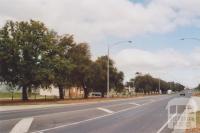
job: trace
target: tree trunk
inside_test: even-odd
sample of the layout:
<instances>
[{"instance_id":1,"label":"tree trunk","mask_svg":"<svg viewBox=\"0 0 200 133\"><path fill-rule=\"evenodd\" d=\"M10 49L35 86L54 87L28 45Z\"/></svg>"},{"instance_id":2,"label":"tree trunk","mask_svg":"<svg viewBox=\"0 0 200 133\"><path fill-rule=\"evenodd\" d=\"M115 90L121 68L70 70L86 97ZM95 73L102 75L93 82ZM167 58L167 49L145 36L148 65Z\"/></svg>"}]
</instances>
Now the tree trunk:
<instances>
[{"instance_id":1,"label":"tree trunk","mask_svg":"<svg viewBox=\"0 0 200 133\"><path fill-rule=\"evenodd\" d=\"M64 95L63 86L59 86L59 97L62 101L64 99Z\"/></svg>"},{"instance_id":2,"label":"tree trunk","mask_svg":"<svg viewBox=\"0 0 200 133\"><path fill-rule=\"evenodd\" d=\"M83 86L84 92L84 98L87 99L88 97L88 95L89 93L87 88Z\"/></svg>"},{"instance_id":3,"label":"tree trunk","mask_svg":"<svg viewBox=\"0 0 200 133\"><path fill-rule=\"evenodd\" d=\"M28 100L27 89L26 85L25 87L24 85L22 88L22 100L24 101Z\"/></svg>"},{"instance_id":4,"label":"tree trunk","mask_svg":"<svg viewBox=\"0 0 200 133\"><path fill-rule=\"evenodd\" d=\"M100 93L102 93L101 97L104 98L104 94L106 93L102 92Z\"/></svg>"},{"instance_id":5,"label":"tree trunk","mask_svg":"<svg viewBox=\"0 0 200 133\"><path fill-rule=\"evenodd\" d=\"M101 97L104 98L105 96L105 92L103 90L101 93ZM108 97L108 96L107 95L107 97Z\"/></svg>"},{"instance_id":6,"label":"tree trunk","mask_svg":"<svg viewBox=\"0 0 200 133\"><path fill-rule=\"evenodd\" d=\"M83 85L84 94L84 98L87 99L89 94L88 88L86 86L84 80L82 85Z\"/></svg>"},{"instance_id":7,"label":"tree trunk","mask_svg":"<svg viewBox=\"0 0 200 133\"><path fill-rule=\"evenodd\" d=\"M28 96L31 97L32 92L32 88L28 88Z\"/></svg>"}]
</instances>

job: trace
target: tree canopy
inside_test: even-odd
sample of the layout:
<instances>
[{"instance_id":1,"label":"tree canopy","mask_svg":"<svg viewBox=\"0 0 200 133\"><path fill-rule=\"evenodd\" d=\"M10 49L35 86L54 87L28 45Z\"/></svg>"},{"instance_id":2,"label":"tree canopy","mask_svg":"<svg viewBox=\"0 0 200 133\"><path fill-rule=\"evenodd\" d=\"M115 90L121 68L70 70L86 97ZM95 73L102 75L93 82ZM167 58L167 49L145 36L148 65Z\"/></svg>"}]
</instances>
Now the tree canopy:
<instances>
[{"instance_id":1,"label":"tree canopy","mask_svg":"<svg viewBox=\"0 0 200 133\"><path fill-rule=\"evenodd\" d=\"M60 99L64 99L64 89L68 89L71 87L81 87L84 91L84 97L87 98L90 91L96 91L101 92L103 97L107 92L107 66L108 56L103 56L99 57L94 61L92 60L89 45L86 43L77 43L72 35L69 34L59 35L54 31L47 28L43 22L31 20L29 21L21 21L17 22L11 21L7 21L4 26L0 30L0 82L22 90L22 100L28 100L27 91L33 88L37 89L40 88L48 88L52 85L58 88L59 90ZM152 92L158 92L158 83L159 79L154 78L150 75L141 75L138 71L136 78L126 83L126 86L135 87L137 92L151 93ZM110 86L108 87L118 92L122 92L124 88L123 79L124 81L124 76L123 72L118 70L112 59L109 59L110 81ZM169 88L176 92L185 89L183 85L173 82L167 82L163 80L160 80L160 87L163 92L166 92Z\"/></svg>"},{"instance_id":2,"label":"tree canopy","mask_svg":"<svg viewBox=\"0 0 200 133\"><path fill-rule=\"evenodd\" d=\"M44 74L46 80L49 80L51 77L46 66L46 58L51 54L51 50L54 44L55 40L55 33L47 29L43 23L36 21L31 20L28 22L17 22L9 21L5 24L3 28L0 29L0 69L1 81L18 86L20 89L21 87L23 91L22 100L28 100L27 93L27 88L38 87L43 82Z\"/></svg>"},{"instance_id":3,"label":"tree canopy","mask_svg":"<svg viewBox=\"0 0 200 133\"><path fill-rule=\"evenodd\" d=\"M148 74L144 75L139 75L135 77L134 82L134 87L136 88L136 92L144 92L145 94L148 93L157 92L158 94L159 90L159 81L160 83L160 89L162 92L163 93L167 93L167 90L180 91L184 89L185 87L179 83L171 82L163 81L165 80L155 78Z\"/></svg>"},{"instance_id":4,"label":"tree canopy","mask_svg":"<svg viewBox=\"0 0 200 133\"><path fill-rule=\"evenodd\" d=\"M63 90L72 86L82 87L84 89L85 97L86 99L91 90L96 91L100 91L104 95L106 92L107 78L106 74L107 68L107 56L99 57L96 61L92 61L89 46L87 43L76 43L72 35L59 35L55 32L47 28L44 23L37 21L31 20L29 21L19 21L21 22L8 21L0 30L0 82L3 82L8 85L12 86L16 86L22 90L22 100L28 100L27 90L34 88L39 88L43 87L47 88L51 85L58 87L59 91L60 99L64 99L64 94ZM121 91L123 88L123 72L118 71L114 64L110 58L110 80L111 82L110 87L113 88L117 91Z\"/></svg>"}]
</instances>

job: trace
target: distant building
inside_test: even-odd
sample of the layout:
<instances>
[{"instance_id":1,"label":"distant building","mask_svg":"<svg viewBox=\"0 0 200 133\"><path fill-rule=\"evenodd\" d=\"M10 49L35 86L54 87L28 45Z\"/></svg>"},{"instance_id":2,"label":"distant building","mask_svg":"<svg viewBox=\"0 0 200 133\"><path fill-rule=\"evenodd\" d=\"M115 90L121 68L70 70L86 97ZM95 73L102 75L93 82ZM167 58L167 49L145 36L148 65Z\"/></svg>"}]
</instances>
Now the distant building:
<instances>
[{"instance_id":1,"label":"distant building","mask_svg":"<svg viewBox=\"0 0 200 133\"><path fill-rule=\"evenodd\" d=\"M58 88L57 88L52 85L51 87L50 85L50 87L46 89L47 88L40 88L39 90L39 94L43 96L46 96L44 95L49 96L59 96L59 92Z\"/></svg>"},{"instance_id":2,"label":"distant building","mask_svg":"<svg viewBox=\"0 0 200 133\"><path fill-rule=\"evenodd\" d=\"M2 83L0 83L0 92L8 92L7 87L7 86Z\"/></svg>"},{"instance_id":3,"label":"distant building","mask_svg":"<svg viewBox=\"0 0 200 133\"><path fill-rule=\"evenodd\" d=\"M84 92L82 88L78 87L72 87L68 89L64 89L64 96L70 98L80 98L84 97ZM45 89L40 88L39 90L39 94L45 96L45 95L48 96L59 96L59 89L56 87L52 85L52 86L49 87L51 88Z\"/></svg>"}]
</instances>

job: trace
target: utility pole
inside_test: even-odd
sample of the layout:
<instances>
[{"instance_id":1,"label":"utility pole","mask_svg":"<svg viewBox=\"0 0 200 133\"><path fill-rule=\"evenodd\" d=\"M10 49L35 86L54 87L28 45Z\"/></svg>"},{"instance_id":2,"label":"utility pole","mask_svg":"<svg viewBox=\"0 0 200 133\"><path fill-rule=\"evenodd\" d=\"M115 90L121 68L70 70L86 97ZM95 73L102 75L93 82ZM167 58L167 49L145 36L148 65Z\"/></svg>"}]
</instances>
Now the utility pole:
<instances>
[{"instance_id":1,"label":"utility pole","mask_svg":"<svg viewBox=\"0 0 200 133\"><path fill-rule=\"evenodd\" d=\"M160 77L159 79L159 87L158 85L159 89L159 93L161 94L160 83Z\"/></svg>"},{"instance_id":2,"label":"utility pole","mask_svg":"<svg viewBox=\"0 0 200 133\"><path fill-rule=\"evenodd\" d=\"M107 48L107 97L109 97L110 87L110 57L109 59L110 55L110 46L108 43ZM120 41L115 43L111 46L113 46L124 43L132 43L132 41Z\"/></svg>"},{"instance_id":3,"label":"utility pole","mask_svg":"<svg viewBox=\"0 0 200 133\"><path fill-rule=\"evenodd\" d=\"M109 78L110 80L109 76L110 78L109 71L110 71L109 68L110 68L109 55L110 46L108 44L107 55L107 97L109 97L109 90L110 92L109 88L110 84L109 86L110 83Z\"/></svg>"}]
</instances>

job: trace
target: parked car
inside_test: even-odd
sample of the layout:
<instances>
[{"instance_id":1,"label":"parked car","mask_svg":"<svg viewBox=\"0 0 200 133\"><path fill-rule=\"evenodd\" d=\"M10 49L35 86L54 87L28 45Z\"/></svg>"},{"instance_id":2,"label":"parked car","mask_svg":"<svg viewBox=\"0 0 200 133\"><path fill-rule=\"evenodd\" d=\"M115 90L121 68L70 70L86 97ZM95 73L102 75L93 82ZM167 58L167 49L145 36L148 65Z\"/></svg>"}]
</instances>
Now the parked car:
<instances>
[{"instance_id":1,"label":"parked car","mask_svg":"<svg viewBox=\"0 0 200 133\"><path fill-rule=\"evenodd\" d=\"M188 93L191 94L192 94L192 90L189 90Z\"/></svg>"},{"instance_id":2,"label":"parked car","mask_svg":"<svg viewBox=\"0 0 200 133\"><path fill-rule=\"evenodd\" d=\"M180 96L185 96L185 94L186 93L182 92L181 91Z\"/></svg>"},{"instance_id":3,"label":"parked car","mask_svg":"<svg viewBox=\"0 0 200 133\"><path fill-rule=\"evenodd\" d=\"M102 96L101 92L91 92L89 95L89 97L95 98L96 97L102 97Z\"/></svg>"}]
</instances>

